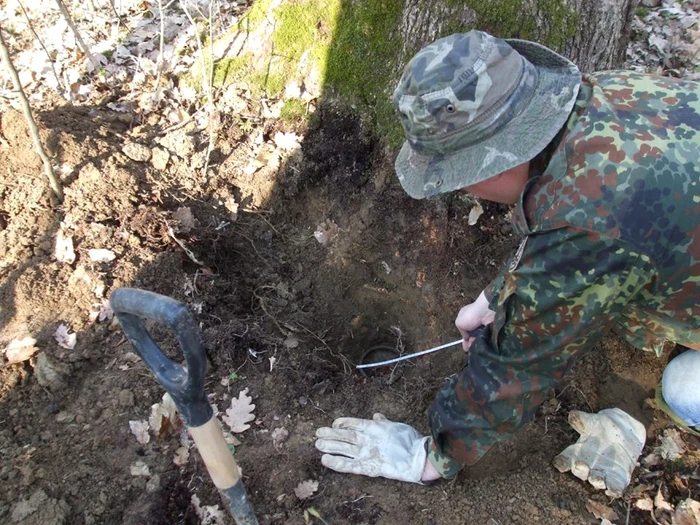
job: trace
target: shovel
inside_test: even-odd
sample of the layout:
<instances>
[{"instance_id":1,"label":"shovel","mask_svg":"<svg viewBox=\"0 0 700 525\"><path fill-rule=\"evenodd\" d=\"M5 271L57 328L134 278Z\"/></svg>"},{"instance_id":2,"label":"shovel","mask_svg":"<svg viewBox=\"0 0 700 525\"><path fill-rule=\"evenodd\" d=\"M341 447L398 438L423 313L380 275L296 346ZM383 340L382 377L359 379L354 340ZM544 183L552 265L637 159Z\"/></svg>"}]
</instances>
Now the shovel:
<instances>
[{"instance_id":1,"label":"shovel","mask_svg":"<svg viewBox=\"0 0 700 525\"><path fill-rule=\"evenodd\" d=\"M259 525L242 482L236 462L225 441L222 431L204 392L204 380L206 369L206 358L201 343L197 325L190 311L182 304L168 297L142 290L129 288L118 288L111 294L110 304L127 338L159 382L172 397L198 449L208 471L237 525ZM143 322L145 318L167 325L177 338L184 355L186 366L176 364L165 356L149 334Z\"/></svg>"}]
</instances>

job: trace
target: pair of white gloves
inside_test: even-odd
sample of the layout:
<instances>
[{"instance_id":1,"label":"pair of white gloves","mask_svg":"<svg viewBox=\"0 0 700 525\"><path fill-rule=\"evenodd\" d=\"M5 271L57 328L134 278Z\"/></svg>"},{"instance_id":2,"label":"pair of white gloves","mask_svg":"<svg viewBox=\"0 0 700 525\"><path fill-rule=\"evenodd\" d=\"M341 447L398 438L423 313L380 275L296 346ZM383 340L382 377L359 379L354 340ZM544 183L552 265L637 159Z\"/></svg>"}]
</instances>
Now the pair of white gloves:
<instances>
[{"instance_id":1,"label":"pair of white gloves","mask_svg":"<svg viewBox=\"0 0 700 525\"><path fill-rule=\"evenodd\" d=\"M324 427L317 430L315 447L324 453L321 459L323 465L335 471L419 483L436 478L429 473L436 472L427 462L427 436L423 436L411 426L389 420L381 414L375 414L372 420L353 418L337 418L330 428ZM643 425L620 409L612 408L593 415L573 410L569 415L569 422L580 435L578 442L570 446L554 459L554 466L562 472L571 470L574 475L613 496L619 496L629 483L637 459L642 450L646 437L646 433ZM461 309L455 323L464 338L464 349L468 349L474 341L467 332L492 322L495 314L488 307L488 302L482 292L477 300Z\"/></svg>"},{"instance_id":2,"label":"pair of white gloves","mask_svg":"<svg viewBox=\"0 0 700 525\"><path fill-rule=\"evenodd\" d=\"M353 418L337 418L331 428L324 427L317 430L316 448L324 453L321 459L324 466L339 472L386 478L407 482L422 483L427 457L427 436L423 436L409 425L390 421L381 414L375 414L372 420ZM569 471L582 480L587 480L596 488L606 490L606 494L615 497L620 496L629 483L638 457L644 445L646 434L642 424L618 408L602 410L595 415L573 410L569 415L569 422L580 435L579 440L554 458L553 464L561 472Z\"/></svg>"}]
</instances>

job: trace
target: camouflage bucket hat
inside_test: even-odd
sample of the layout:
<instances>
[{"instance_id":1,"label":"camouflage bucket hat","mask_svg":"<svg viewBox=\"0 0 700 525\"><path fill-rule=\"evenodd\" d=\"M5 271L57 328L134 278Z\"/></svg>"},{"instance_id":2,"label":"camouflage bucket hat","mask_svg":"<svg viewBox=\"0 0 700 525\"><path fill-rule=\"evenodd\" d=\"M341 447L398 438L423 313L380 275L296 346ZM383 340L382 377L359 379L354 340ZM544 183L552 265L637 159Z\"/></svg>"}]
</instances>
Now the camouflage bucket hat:
<instances>
[{"instance_id":1,"label":"camouflage bucket hat","mask_svg":"<svg viewBox=\"0 0 700 525\"><path fill-rule=\"evenodd\" d=\"M442 38L422 49L408 63L393 96L407 138L396 160L395 169L405 191L414 198L423 198L458 189L483 181L533 158L542 151L566 122L575 102L582 76L575 64L540 44L522 40L501 40L479 30Z\"/></svg>"}]
</instances>

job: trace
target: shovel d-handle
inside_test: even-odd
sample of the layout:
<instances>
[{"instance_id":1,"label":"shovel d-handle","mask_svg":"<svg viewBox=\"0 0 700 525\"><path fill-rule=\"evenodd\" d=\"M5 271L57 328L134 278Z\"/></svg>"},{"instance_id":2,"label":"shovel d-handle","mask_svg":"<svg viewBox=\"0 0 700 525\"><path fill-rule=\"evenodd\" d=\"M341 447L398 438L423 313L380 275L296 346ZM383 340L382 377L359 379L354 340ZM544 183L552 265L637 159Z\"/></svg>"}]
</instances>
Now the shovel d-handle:
<instances>
[{"instance_id":1,"label":"shovel d-handle","mask_svg":"<svg viewBox=\"0 0 700 525\"><path fill-rule=\"evenodd\" d=\"M199 331L194 318L185 305L168 297L144 290L129 288L119 288L110 295L110 305L129 341L159 382L172 397L185 424L189 427L198 427L212 419L213 412L204 392L204 380L206 369L206 357L200 341ZM176 336L184 355L186 367L175 363L166 357L151 337L143 322L144 318L166 325Z\"/></svg>"},{"instance_id":2,"label":"shovel d-handle","mask_svg":"<svg viewBox=\"0 0 700 525\"><path fill-rule=\"evenodd\" d=\"M168 297L143 290L128 288L119 288L110 295L110 304L124 332L136 351L144 361L159 382L172 397L198 449L206 467L237 525L259 525L242 482L237 465L224 438L222 431L204 392L204 380L206 369L206 357L201 344L198 327L190 311L182 304ZM144 318L166 325L175 335L183 351L186 367L175 363L166 357L151 337L143 322Z\"/></svg>"}]
</instances>

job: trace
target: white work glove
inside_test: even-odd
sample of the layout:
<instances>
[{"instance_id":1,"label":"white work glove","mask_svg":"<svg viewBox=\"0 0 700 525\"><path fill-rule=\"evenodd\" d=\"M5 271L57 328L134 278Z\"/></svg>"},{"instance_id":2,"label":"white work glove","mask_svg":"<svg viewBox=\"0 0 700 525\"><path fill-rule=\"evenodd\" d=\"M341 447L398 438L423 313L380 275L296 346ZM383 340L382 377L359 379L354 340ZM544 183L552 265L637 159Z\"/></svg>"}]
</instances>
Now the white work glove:
<instances>
[{"instance_id":1,"label":"white work glove","mask_svg":"<svg viewBox=\"0 0 700 525\"><path fill-rule=\"evenodd\" d=\"M493 323L495 316L495 312L489 309L489 303L483 291L476 300L460 309L455 321L456 326L463 338L463 350L468 350L474 341L474 337L469 334L469 331L475 330L481 326Z\"/></svg>"},{"instance_id":2,"label":"white work glove","mask_svg":"<svg viewBox=\"0 0 700 525\"><path fill-rule=\"evenodd\" d=\"M426 461L427 453L425 444L428 439L409 425L390 421L382 414L376 413L372 420L353 418L339 418L334 421L331 428L325 427L316 430L317 439L314 446L324 454L321 459L322 465L339 472L365 475L372 477L382 477L402 481L420 483Z\"/></svg>"},{"instance_id":3,"label":"white work glove","mask_svg":"<svg viewBox=\"0 0 700 525\"><path fill-rule=\"evenodd\" d=\"M603 409L595 415L579 411L570 411L568 419L569 423L580 435L579 440L553 459L553 465L561 472L571 471L576 477L588 482L598 489L606 489L606 494L612 497L619 497L630 482L631 476L646 439L645 427L641 423L619 408Z\"/></svg>"}]
</instances>

